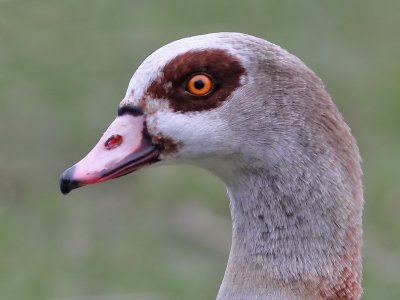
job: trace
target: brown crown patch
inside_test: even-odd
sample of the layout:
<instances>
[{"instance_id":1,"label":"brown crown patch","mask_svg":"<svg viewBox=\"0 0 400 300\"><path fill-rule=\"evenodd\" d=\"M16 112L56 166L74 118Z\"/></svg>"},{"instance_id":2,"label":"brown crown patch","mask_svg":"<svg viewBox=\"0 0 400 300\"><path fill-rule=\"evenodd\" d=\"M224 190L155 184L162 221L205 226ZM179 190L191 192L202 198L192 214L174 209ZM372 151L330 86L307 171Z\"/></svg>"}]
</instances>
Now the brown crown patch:
<instances>
[{"instance_id":1,"label":"brown crown patch","mask_svg":"<svg viewBox=\"0 0 400 300\"><path fill-rule=\"evenodd\" d=\"M154 98L168 100L171 108L175 111L179 112L200 111L213 109L221 105L240 85L241 76L245 74L245 70L234 56L221 49L209 49L203 50L189 51L177 56L166 64L161 72L161 74L150 86L147 91L150 96ZM213 87L212 92L204 96L196 96L189 93L186 89L187 80L194 74L200 73L208 74L213 79Z\"/></svg>"}]
</instances>

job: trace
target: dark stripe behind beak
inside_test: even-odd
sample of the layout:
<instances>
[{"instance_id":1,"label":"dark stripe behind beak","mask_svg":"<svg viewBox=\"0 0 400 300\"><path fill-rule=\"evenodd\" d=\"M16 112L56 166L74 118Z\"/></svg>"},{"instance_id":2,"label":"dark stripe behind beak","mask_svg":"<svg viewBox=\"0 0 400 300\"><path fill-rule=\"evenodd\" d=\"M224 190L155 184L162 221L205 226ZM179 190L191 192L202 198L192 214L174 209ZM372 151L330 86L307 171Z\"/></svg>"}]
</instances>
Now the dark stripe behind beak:
<instances>
[{"instance_id":1,"label":"dark stripe behind beak","mask_svg":"<svg viewBox=\"0 0 400 300\"><path fill-rule=\"evenodd\" d=\"M118 116L123 116L121 115L129 114L133 116L139 116L143 115L143 112L141 108L137 106L136 106L125 105L118 108Z\"/></svg>"}]
</instances>

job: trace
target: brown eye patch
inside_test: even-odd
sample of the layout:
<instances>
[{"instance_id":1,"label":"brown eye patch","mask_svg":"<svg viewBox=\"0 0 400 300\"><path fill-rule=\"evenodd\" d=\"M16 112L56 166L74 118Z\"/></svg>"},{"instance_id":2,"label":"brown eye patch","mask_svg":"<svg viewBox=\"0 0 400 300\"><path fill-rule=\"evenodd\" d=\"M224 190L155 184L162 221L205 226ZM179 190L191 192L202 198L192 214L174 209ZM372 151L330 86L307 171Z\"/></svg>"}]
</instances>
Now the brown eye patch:
<instances>
[{"instance_id":1,"label":"brown eye patch","mask_svg":"<svg viewBox=\"0 0 400 300\"><path fill-rule=\"evenodd\" d=\"M245 70L234 56L221 49L209 49L203 50L189 51L177 56L166 64L161 72L161 76L154 81L148 89L148 94L152 97L169 101L170 107L175 111L183 112L208 110L220 106L227 98L235 90L241 85L240 80L241 76L245 74ZM202 77L203 81L195 80L193 83L193 89L189 90L191 82L189 81L197 75L203 75L212 80L210 88L207 80ZM209 91L205 92L209 87Z\"/></svg>"}]
</instances>

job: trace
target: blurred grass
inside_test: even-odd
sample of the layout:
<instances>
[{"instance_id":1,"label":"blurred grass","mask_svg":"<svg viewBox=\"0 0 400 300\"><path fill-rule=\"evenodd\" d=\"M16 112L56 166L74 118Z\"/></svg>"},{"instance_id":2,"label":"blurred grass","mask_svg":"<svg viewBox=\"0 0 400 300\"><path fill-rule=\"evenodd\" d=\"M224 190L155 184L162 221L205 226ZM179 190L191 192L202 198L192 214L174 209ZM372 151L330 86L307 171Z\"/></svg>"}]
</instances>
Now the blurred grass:
<instances>
[{"instance_id":1,"label":"blurred grass","mask_svg":"<svg viewBox=\"0 0 400 300\"><path fill-rule=\"evenodd\" d=\"M37 1L0 0L0 225L0 299L79 299L90 296L103 295L103 299L117 299L116 295L126 295L127 299L176 299L214 299L223 275L228 252L230 231L228 207L223 184L204 171L189 167L168 167L144 170L113 182L82 189L65 198L58 192L58 178L61 171L88 151L115 115L117 106L136 67L149 53L169 41L185 36L216 31L240 31L266 38L282 46L301 58L320 75L357 137L364 161L366 206L365 210L364 285L364 299L400 299L400 186L400 123L398 115L400 110L400 41L398 31L400 27L400 3L395 1L264 1L259 0L220 2L208 0L188 2L175 0L162 2L89 0Z\"/></svg>"}]
</instances>

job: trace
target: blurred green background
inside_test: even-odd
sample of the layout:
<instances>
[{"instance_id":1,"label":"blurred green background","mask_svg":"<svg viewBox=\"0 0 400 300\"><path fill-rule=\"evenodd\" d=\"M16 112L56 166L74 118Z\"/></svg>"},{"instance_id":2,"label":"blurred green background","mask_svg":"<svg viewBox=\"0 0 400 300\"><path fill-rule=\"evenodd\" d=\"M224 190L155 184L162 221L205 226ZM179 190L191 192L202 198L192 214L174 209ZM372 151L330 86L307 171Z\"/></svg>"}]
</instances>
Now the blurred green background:
<instances>
[{"instance_id":1,"label":"blurred green background","mask_svg":"<svg viewBox=\"0 0 400 300\"><path fill-rule=\"evenodd\" d=\"M230 227L228 203L223 184L205 171L186 166L151 168L114 181L81 189L65 197L58 191L58 177L63 170L86 154L115 115L132 73L146 56L165 43L185 36L218 31L239 31L262 37L280 45L301 58L320 76L351 127L362 152L366 203L364 223L364 299L400 299L400 83L400 1L256 1L140 1L74 0L56 1L48 0L26 1L0 0L0 270L0 299L16 300L33 299L66 300L89 299L214 299L224 272L230 241Z\"/></svg>"}]
</instances>

